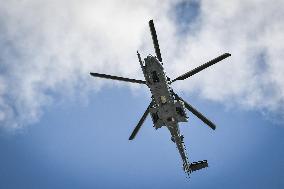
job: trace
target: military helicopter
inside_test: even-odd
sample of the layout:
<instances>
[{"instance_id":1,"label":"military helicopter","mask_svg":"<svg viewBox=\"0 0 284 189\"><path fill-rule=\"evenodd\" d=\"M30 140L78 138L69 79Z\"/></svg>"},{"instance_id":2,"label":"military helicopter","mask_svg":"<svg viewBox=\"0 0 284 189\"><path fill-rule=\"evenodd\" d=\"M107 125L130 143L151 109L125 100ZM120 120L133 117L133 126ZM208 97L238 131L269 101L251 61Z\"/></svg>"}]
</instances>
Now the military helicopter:
<instances>
[{"instance_id":1,"label":"military helicopter","mask_svg":"<svg viewBox=\"0 0 284 189\"><path fill-rule=\"evenodd\" d=\"M209 166L207 160L204 160L190 163L183 141L184 137L180 133L179 126L179 122L188 122L188 117L186 113L186 109L188 110L201 120L207 125L215 131L216 125L208 119L191 105L174 92L171 86L173 82L186 79L232 55L230 53L225 53L218 57L172 80L166 75L163 67L163 63L160 50L156 32L153 20L149 20L149 25L156 55L157 56L149 55L143 61L138 51L137 52L138 59L142 69L146 81L134 79L91 72L91 76L97 77L116 80L141 84L146 84L149 88L152 95L150 103L129 138L129 140L133 140L138 132L149 113L150 113L155 129L158 129L164 126L168 128L171 134L171 140L175 143L183 162L183 169L188 175L194 171L204 168Z\"/></svg>"}]
</instances>

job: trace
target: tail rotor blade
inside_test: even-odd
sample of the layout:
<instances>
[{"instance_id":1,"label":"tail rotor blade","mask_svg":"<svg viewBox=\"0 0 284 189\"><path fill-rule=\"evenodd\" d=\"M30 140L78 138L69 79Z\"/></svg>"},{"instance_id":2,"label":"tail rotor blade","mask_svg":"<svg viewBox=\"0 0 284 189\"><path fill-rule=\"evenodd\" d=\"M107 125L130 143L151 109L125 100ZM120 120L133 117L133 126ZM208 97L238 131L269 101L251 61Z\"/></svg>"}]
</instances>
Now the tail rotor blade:
<instances>
[{"instance_id":1,"label":"tail rotor blade","mask_svg":"<svg viewBox=\"0 0 284 189\"><path fill-rule=\"evenodd\" d=\"M195 74L211 66L228 57L232 55L228 53L224 53L224 54L204 64L184 74L180 76L173 80L171 81L173 82L177 80L183 80L194 75Z\"/></svg>"},{"instance_id":2,"label":"tail rotor blade","mask_svg":"<svg viewBox=\"0 0 284 189\"><path fill-rule=\"evenodd\" d=\"M162 62L162 59L160 50L158 41L156 32L153 20L150 20L149 23L149 25L151 33L154 46L156 55L159 61Z\"/></svg>"},{"instance_id":3,"label":"tail rotor blade","mask_svg":"<svg viewBox=\"0 0 284 189\"><path fill-rule=\"evenodd\" d=\"M149 113L149 111L152 105L153 105L153 100L147 108L143 115L139 121L137 125L134 129L130 137L129 136L129 140L133 140L140 129Z\"/></svg>"}]
</instances>

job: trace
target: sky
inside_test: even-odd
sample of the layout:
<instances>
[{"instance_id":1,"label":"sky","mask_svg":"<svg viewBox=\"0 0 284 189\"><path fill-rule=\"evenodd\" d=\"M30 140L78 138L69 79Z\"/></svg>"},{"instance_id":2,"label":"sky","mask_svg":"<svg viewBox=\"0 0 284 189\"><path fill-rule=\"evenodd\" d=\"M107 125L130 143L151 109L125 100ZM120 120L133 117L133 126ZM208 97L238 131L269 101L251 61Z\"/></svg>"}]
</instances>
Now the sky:
<instances>
[{"instance_id":1,"label":"sky","mask_svg":"<svg viewBox=\"0 0 284 189\"><path fill-rule=\"evenodd\" d=\"M0 188L176 188L283 188L284 146L284 67L282 63L284 46L283 0L265 1L250 1L192 0L138 1L44 0L0 0ZM181 167L181 160L166 128L155 130L149 117L133 142L127 139L151 100L147 86L93 78L88 73L97 72L139 79L144 79L135 53L138 49L143 58L154 52L148 25L149 19L154 19L166 72L172 79L228 51L232 56L189 79L173 84L173 89L216 124L217 128L214 132L191 114L188 123L181 124L181 130L184 136L190 160L195 161L207 159L210 167L194 173L187 179Z\"/></svg>"}]
</instances>

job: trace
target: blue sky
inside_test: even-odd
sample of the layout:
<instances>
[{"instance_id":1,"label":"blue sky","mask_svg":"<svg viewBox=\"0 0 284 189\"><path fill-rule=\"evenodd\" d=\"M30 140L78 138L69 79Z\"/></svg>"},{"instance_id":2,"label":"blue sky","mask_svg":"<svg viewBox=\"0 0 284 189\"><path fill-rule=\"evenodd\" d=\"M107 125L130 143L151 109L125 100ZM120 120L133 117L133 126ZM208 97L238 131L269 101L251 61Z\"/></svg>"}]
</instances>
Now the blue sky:
<instances>
[{"instance_id":1,"label":"blue sky","mask_svg":"<svg viewBox=\"0 0 284 189\"><path fill-rule=\"evenodd\" d=\"M175 188L283 188L284 151L283 102L284 81L280 64L283 46L277 42L284 37L278 33L283 30L283 24L275 19L270 22L266 18L280 18L284 12L276 11L281 2L275 1L274 5L269 6L263 2L256 4L252 2L240 4L235 1L223 4L219 1L194 1L182 2L168 1L154 13L150 11L158 2L143 1L137 9L135 3L118 4L114 2L93 4L89 0L83 3L73 2L67 5L65 0L56 2L51 0L40 3L30 0L18 6L16 1L1 4L0 26L2 33L0 40L1 57L0 62L0 145L1 149L0 168L0 188ZM88 72L94 71L137 78L142 78L135 52L138 48L143 56L154 52L147 23L149 19L154 17L166 71L172 78L224 52L231 52L232 56L225 61L184 82L178 83L172 86L181 96L216 123L217 128L214 132L191 114L188 123L181 125L190 160L195 161L207 159L210 167L194 173L189 181L182 170L180 157L165 128L155 131L149 117L133 142L127 139L151 100L147 86L126 85L115 82L103 81L90 77ZM239 16L243 14L250 14L246 21ZM54 18L50 18L50 10L54 10ZM268 8L260 15L263 5ZM130 25L131 30L126 28L125 22ZM111 20L113 24L106 24ZM256 22L251 23L250 18Z\"/></svg>"},{"instance_id":2,"label":"blue sky","mask_svg":"<svg viewBox=\"0 0 284 189\"><path fill-rule=\"evenodd\" d=\"M133 97L132 93L125 87L121 88L106 89L90 97L90 103L86 106L82 106L81 103L65 104L51 107L43 117L40 122L25 130L21 135L6 137L1 137L1 188L18 188L24 186L28 188L146 188L186 188L190 187L201 188L218 188L222 187L239 188L282 188L283 182L283 127L267 122L258 112L245 112L237 110L225 111L223 106L186 95L185 98L214 120L219 126L214 132L191 115L189 123L181 126L191 160L198 160L209 159L209 168L193 173L189 182L182 171L180 158L174 144L170 140L169 132L164 128L154 131L149 118L135 140L130 142L127 139L149 100L146 96Z\"/></svg>"}]
</instances>

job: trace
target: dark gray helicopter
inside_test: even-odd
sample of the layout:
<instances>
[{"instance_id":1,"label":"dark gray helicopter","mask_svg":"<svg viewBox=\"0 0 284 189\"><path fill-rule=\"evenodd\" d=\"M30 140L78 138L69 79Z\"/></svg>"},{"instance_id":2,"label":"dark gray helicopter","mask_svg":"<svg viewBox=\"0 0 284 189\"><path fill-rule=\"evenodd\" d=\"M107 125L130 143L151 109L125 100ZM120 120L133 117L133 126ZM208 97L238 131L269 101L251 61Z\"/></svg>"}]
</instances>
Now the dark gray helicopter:
<instances>
[{"instance_id":1,"label":"dark gray helicopter","mask_svg":"<svg viewBox=\"0 0 284 189\"><path fill-rule=\"evenodd\" d=\"M216 126L208 119L174 92L171 87L171 83L179 80L183 80L224 59L232 55L228 53L226 53L194 69L172 80L165 75L159 46L156 32L153 20L149 20L149 25L154 45L156 56L148 55L142 62L140 55L137 50L138 58L146 81L139 80L115 76L97 73L90 73L93 77L98 77L141 84L146 84L150 89L152 96L152 100L129 138L129 140L133 140L138 132L149 113L150 113L155 129L161 128L162 126L166 126L169 130L171 134L171 140L176 144L183 162L183 170L188 174L192 172L209 166L207 160L190 163L186 151L183 140L184 136L180 134L178 122L188 122L188 117L186 113L185 108L187 109L200 119L211 128L215 130Z\"/></svg>"}]
</instances>

